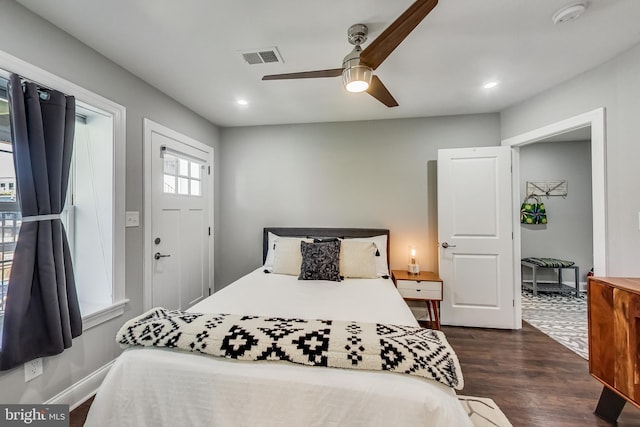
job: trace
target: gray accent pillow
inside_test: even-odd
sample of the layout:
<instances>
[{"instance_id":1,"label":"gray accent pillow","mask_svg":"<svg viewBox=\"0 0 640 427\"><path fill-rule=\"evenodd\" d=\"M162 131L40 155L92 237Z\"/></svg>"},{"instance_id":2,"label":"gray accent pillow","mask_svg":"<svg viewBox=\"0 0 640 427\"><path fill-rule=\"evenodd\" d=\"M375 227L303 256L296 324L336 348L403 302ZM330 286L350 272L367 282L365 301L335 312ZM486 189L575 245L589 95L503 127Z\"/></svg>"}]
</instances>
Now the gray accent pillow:
<instances>
[{"instance_id":1,"label":"gray accent pillow","mask_svg":"<svg viewBox=\"0 0 640 427\"><path fill-rule=\"evenodd\" d=\"M298 280L316 280L341 281L339 265L340 245L340 241L309 243L301 241L301 252L302 258L300 274Z\"/></svg>"}]
</instances>

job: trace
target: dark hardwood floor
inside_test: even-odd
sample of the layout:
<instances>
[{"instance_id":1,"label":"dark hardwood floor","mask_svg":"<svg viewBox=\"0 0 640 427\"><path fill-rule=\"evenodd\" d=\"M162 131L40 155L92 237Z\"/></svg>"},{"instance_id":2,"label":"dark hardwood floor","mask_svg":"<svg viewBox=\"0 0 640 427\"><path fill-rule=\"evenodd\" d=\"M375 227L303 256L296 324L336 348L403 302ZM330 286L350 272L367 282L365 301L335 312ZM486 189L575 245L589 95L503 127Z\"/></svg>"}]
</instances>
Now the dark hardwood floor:
<instances>
[{"instance_id":1,"label":"dark hardwood floor","mask_svg":"<svg viewBox=\"0 0 640 427\"><path fill-rule=\"evenodd\" d=\"M605 427L614 425L598 418L593 412L601 391L601 384L588 374L588 362L531 326L525 323L523 329L516 331L451 327L443 326L443 330L459 356L465 380L465 389L458 393L492 398L500 407L515 427ZM618 427L640 427L640 410L627 403L618 421ZM91 400L71 412L70 427L81 427L84 422Z\"/></svg>"},{"instance_id":2,"label":"dark hardwood floor","mask_svg":"<svg viewBox=\"0 0 640 427\"><path fill-rule=\"evenodd\" d=\"M515 427L614 426L592 414L602 389L601 384L589 375L587 361L531 326L525 322L522 329L517 331L452 327L442 328L459 357L465 381L465 388L458 393L492 398L500 407ZM618 427L640 426L640 410L627 403L618 421Z\"/></svg>"},{"instance_id":3,"label":"dark hardwood floor","mask_svg":"<svg viewBox=\"0 0 640 427\"><path fill-rule=\"evenodd\" d=\"M89 409L93 400L93 397L79 406L70 413L70 423L69 427L81 427L84 425L87 415Z\"/></svg>"}]
</instances>

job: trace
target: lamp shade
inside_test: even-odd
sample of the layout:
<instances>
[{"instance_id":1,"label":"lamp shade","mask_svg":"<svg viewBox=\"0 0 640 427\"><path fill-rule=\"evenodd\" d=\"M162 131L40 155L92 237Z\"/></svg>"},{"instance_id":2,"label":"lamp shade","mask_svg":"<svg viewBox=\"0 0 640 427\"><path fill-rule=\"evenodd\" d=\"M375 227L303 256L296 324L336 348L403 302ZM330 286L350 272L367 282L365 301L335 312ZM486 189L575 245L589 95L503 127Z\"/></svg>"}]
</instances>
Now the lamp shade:
<instances>
[{"instance_id":1,"label":"lamp shade","mask_svg":"<svg viewBox=\"0 0 640 427\"><path fill-rule=\"evenodd\" d=\"M362 65L355 65L350 67L345 68L342 73L343 83L347 91L352 92L362 92L368 89L370 83L372 78L372 71L370 67Z\"/></svg>"}]
</instances>

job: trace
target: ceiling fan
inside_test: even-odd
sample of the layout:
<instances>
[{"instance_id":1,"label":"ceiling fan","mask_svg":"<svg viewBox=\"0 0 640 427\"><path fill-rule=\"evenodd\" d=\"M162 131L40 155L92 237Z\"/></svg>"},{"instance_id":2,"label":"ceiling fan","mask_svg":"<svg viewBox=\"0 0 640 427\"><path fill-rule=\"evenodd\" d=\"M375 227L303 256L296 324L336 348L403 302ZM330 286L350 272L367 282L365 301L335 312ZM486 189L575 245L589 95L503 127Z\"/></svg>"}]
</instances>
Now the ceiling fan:
<instances>
[{"instance_id":1,"label":"ceiling fan","mask_svg":"<svg viewBox=\"0 0 640 427\"><path fill-rule=\"evenodd\" d=\"M356 47L345 57L341 68L271 75L264 76L261 80L274 80L334 77L342 76L345 89L351 92L361 92L365 91L388 107L398 106L397 102L378 77L372 74L392 52L431 11L437 4L439 0L417 0L378 37L374 40L363 50L360 45L367 40L368 28L363 24L355 24L349 28L347 34L349 43Z\"/></svg>"}]
</instances>

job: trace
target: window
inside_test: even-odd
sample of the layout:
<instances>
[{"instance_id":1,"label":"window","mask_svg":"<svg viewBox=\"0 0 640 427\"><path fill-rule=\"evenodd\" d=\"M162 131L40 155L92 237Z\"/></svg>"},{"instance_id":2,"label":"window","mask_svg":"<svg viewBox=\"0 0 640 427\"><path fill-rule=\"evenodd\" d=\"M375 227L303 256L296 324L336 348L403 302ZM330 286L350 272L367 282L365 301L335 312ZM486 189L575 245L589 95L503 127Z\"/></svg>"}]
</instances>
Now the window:
<instances>
[{"instance_id":1,"label":"window","mask_svg":"<svg viewBox=\"0 0 640 427\"><path fill-rule=\"evenodd\" d=\"M0 264L0 297L5 298L12 258L20 224L19 209L12 155L6 96L6 78L11 74L2 68L9 69L45 86L53 88L76 97L76 121L74 147L67 200L61 216L66 229L73 260L77 290L85 329L89 328L123 313L126 302L124 284L124 221L125 109L121 106L0 51L0 228ZM0 302L0 317L5 305Z\"/></svg>"},{"instance_id":2,"label":"window","mask_svg":"<svg viewBox=\"0 0 640 427\"><path fill-rule=\"evenodd\" d=\"M6 91L6 80L0 78L0 331L2 327L2 323L7 295L7 291L14 251L21 222L15 187L15 174L9 124L9 112Z\"/></svg>"},{"instance_id":3,"label":"window","mask_svg":"<svg viewBox=\"0 0 640 427\"><path fill-rule=\"evenodd\" d=\"M164 171L164 184L163 193L196 196L201 196L201 169L205 167L199 162L193 161L174 154L170 154L165 152L163 156L164 161L163 165Z\"/></svg>"},{"instance_id":4,"label":"window","mask_svg":"<svg viewBox=\"0 0 640 427\"><path fill-rule=\"evenodd\" d=\"M78 102L75 131L74 148L67 199L62 217L67 233L73 259L74 271L82 314L94 313L111 304L112 300L112 282L113 214L112 204L113 186L113 120L110 115L93 107L89 108L86 104Z\"/></svg>"}]
</instances>

